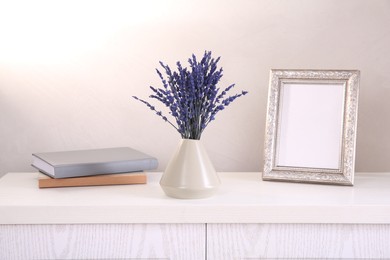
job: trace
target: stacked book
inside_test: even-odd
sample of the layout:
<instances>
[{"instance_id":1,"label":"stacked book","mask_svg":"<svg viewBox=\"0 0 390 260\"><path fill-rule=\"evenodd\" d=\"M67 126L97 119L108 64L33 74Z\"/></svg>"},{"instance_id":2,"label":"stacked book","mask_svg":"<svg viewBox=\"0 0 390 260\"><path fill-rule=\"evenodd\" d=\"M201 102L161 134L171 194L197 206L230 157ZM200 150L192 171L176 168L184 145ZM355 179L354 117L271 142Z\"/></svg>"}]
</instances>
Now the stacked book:
<instances>
[{"instance_id":1,"label":"stacked book","mask_svg":"<svg viewBox=\"0 0 390 260\"><path fill-rule=\"evenodd\" d=\"M112 148L88 150L68 151L40 153L36 153L32 154L33 159L32 166L39 170L40 174L38 180L39 188L67 187L82 186L110 185L129 184L142 184L146 183L146 174L142 171L152 170L158 167L158 162L156 158L128 147L120 147L116 148Z\"/></svg>"}]
</instances>

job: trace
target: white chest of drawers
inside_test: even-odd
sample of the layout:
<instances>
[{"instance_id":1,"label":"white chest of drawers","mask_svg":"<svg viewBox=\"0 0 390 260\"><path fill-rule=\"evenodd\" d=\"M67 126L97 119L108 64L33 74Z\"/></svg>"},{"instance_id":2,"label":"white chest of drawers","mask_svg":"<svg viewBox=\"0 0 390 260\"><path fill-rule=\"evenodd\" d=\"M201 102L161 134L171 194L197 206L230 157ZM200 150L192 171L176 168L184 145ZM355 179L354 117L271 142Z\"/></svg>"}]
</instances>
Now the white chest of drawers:
<instances>
[{"instance_id":1,"label":"white chest of drawers","mask_svg":"<svg viewBox=\"0 0 390 260\"><path fill-rule=\"evenodd\" d=\"M260 173L235 172L231 173L220 173L222 184L219 193L212 198L199 200L177 200L165 196L157 183L162 173L148 173L148 185L134 185L44 189L37 189L37 173L9 173L0 179L0 259L209 259L298 259L319 259L362 258L377 259L390 258L390 173L357 173L354 187L272 182L262 182Z\"/></svg>"}]
</instances>

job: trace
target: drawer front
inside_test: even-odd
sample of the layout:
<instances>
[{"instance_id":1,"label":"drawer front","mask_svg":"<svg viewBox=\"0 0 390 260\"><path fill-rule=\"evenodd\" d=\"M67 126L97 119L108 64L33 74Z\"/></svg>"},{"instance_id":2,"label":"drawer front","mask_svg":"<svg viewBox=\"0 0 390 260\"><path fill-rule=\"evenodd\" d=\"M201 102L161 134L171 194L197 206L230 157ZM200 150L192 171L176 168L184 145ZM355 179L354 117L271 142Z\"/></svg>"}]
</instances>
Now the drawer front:
<instances>
[{"instance_id":1,"label":"drawer front","mask_svg":"<svg viewBox=\"0 0 390 260\"><path fill-rule=\"evenodd\" d=\"M296 259L354 259L358 258L369 259L390 259L390 225L382 225L372 224L368 225L358 224L207 224L207 248L208 260L251 259L287 259L291 258Z\"/></svg>"},{"instance_id":2,"label":"drawer front","mask_svg":"<svg viewBox=\"0 0 390 260\"><path fill-rule=\"evenodd\" d=\"M9 260L16 259L88 259L192 259L196 260L205 259L205 224L81 224L71 225L0 225L0 258Z\"/></svg>"}]
</instances>

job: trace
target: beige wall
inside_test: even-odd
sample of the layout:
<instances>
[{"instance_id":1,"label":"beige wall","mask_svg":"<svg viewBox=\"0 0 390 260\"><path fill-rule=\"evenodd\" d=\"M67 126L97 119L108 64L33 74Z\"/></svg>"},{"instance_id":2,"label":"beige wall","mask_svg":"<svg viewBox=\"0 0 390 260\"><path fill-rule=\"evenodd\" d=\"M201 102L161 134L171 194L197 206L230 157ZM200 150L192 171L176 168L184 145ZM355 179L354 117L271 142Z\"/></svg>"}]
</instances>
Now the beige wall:
<instances>
[{"instance_id":1,"label":"beige wall","mask_svg":"<svg viewBox=\"0 0 390 260\"><path fill-rule=\"evenodd\" d=\"M176 60L184 61L193 53L200 55L206 50L211 50L217 56L222 56L221 64L226 72L220 86L236 83L238 89L248 90L250 94L228 107L206 130L202 139L218 171L258 171L262 169L263 143L268 77L270 68L361 69L361 82L357 150L357 171L390 171L390 1L321 0L263 1L197 1L145 1L35 1L0 3L0 175L10 171L30 171L31 152L121 146L131 146L156 156L160 162L160 171L164 168L180 137L169 125L163 122L140 104L130 98L134 95L145 97L149 94L148 85L160 85L154 70L160 59L173 66Z\"/></svg>"}]
</instances>

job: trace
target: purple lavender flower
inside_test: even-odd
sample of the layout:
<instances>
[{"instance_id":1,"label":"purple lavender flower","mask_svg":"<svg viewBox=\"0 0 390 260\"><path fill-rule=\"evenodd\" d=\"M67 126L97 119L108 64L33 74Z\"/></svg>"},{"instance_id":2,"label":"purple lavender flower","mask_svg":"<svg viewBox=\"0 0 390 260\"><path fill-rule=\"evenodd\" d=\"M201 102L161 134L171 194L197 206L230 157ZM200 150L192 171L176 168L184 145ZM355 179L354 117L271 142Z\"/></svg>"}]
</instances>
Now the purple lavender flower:
<instances>
[{"instance_id":1,"label":"purple lavender flower","mask_svg":"<svg viewBox=\"0 0 390 260\"><path fill-rule=\"evenodd\" d=\"M223 75L223 68L217 69L220 58L214 59L211 55L211 51L205 51L203 58L199 62L194 54L188 61L190 68L183 68L180 62L176 63L177 67L177 71L172 72L169 66L160 61L160 65L164 69L166 76L164 76L157 68L156 71L163 85L163 88L158 88L150 87L153 93L149 98L155 99L167 107L171 116L175 119L175 124L168 119L161 111L156 110L155 106L146 101L135 96L132 97L143 103L165 121L174 127L181 135L183 139L200 139L202 133L209 123L215 119L217 113L225 108L239 97L248 94L247 90L231 96L226 96L229 91L236 85L232 84L221 92L217 85Z\"/></svg>"}]
</instances>

